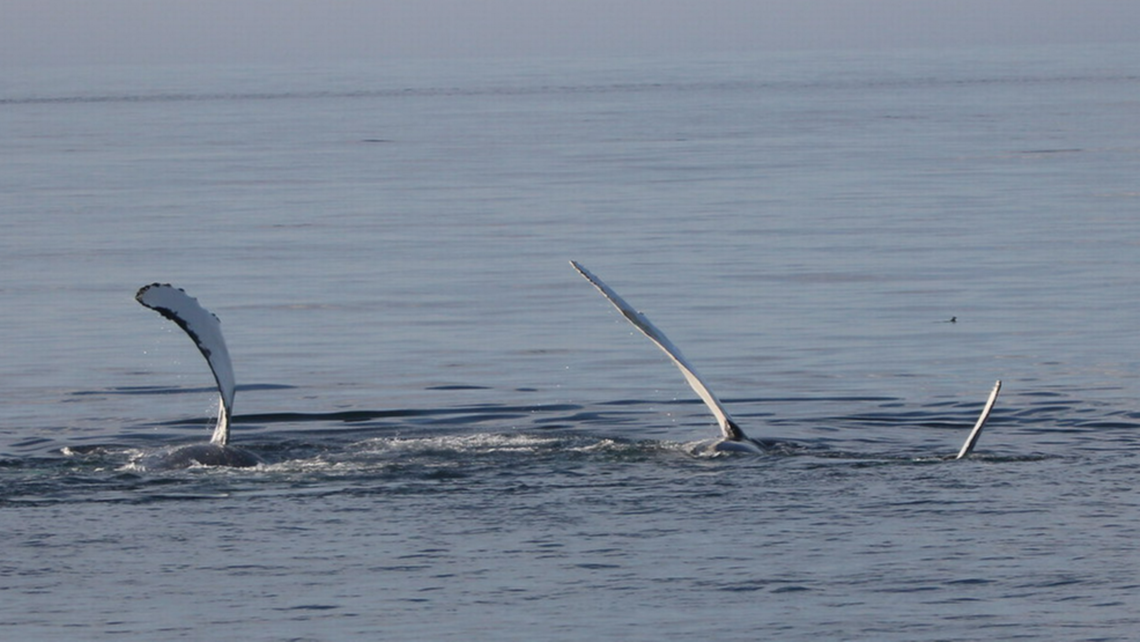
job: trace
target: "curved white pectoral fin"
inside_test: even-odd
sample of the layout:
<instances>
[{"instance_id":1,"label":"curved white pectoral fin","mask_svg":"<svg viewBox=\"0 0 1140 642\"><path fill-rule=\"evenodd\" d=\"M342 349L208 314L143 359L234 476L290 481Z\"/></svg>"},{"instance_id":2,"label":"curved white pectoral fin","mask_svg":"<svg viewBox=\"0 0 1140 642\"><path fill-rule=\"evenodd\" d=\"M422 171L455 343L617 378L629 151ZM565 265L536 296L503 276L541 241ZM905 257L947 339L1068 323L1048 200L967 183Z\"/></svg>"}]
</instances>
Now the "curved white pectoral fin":
<instances>
[{"instance_id":1,"label":"curved white pectoral fin","mask_svg":"<svg viewBox=\"0 0 1140 642\"><path fill-rule=\"evenodd\" d=\"M200 305L197 300L184 291L169 284L154 283L143 287L138 291L135 298L142 305L152 309L177 324L189 336L206 360L211 369L221 398L218 419L211 442L223 446L228 442L230 420L235 394L235 378L231 361L218 318Z\"/></svg>"},{"instance_id":2,"label":"curved white pectoral fin","mask_svg":"<svg viewBox=\"0 0 1140 642\"><path fill-rule=\"evenodd\" d=\"M985 424L994 406L1002 385L999 379L995 384L985 405L981 413L969 435L960 450L955 459L960 459L970 454L974 448L981 434Z\"/></svg>"},{"instance_id":3,"label":"curved white pectoral fin","mask_svg":"<svg viewBox=\"0 0 1140 642\"><path fill-rule=\"evenodd\" d=\"M698 395L716 418L725 439L736 441L747 439L743 432L733 420L724 406L676 346L643 314L634 308L612 289L578 262L570 261L571 265L587 280L597 288L622 314L626 319L670 357L680 370L691 387Z\"/></svg>"}]
</instances>

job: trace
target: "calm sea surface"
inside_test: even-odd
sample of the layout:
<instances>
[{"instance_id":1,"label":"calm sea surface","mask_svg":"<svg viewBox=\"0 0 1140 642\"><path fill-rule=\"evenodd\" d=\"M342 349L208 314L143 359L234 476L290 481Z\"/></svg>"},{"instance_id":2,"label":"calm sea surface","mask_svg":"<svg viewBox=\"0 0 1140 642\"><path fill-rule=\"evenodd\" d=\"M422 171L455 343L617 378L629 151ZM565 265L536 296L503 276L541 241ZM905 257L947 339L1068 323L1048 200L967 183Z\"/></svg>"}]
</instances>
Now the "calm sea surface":
<instances>
[{"instance_id":1,"label":"calm sea surface","mask_svg":"<svg viewBox=\"0 0 1140 642\"><path fill-rule=\"evenodd\" d=\"M1140 286L1140 46L619 60L428 62L295 69L215 67L41 69L0 73L0 217L0 637L15 640L894 640L1133 640L1140 623ZM222 319L239 380L234 440L267 461L257 469L144 470L135 461L166 446L207 441L216 400L207 366L177 327L132 301L136 288L157 280L185 288ZM571 269L568 259L581 261L650 316L693 359L750 434L796 444L765 456L696 456L691 443L716 435L715 423L671 364ZM996 378L1006 387L974 457L945 462L956 451Z\"/></svg>"}]
</instances>

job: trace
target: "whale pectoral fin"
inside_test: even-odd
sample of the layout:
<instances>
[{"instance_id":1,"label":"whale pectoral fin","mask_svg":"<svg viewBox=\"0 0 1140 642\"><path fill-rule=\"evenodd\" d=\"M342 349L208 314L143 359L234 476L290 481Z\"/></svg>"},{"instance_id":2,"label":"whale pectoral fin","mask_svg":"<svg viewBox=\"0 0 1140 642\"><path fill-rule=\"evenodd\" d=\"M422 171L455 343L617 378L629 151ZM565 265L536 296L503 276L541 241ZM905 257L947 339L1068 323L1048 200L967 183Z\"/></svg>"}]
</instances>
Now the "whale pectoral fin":
<instances>
[{"instance_id":1,"label":"whale pectoral fin","mask_svg":"<svg viewBox=\"0 0 1140 642\"><path fill-rule=\"evenodd\" d=\"M216 424L209 443L220 446L226 446L229 439L229 431L230 417L223 400L219 399L219 409Z\"/></svg>"},{"instance_id":2,"label":"whale pectoral fin","mask_svg":"<svg viewBox=\"0 0 1140 642\"><path fill-rule=\"evenodd\" d=\"M588 281L595 286L628 321L663 351L679 369L690 386L702 400L716 418L724 439L728 441L744 441L749 439L731 417L726 408L676 346L645 315L638 311L607 285L578 262L571 260L571 265Z\"/></svg>"},{"instance_id":3,"label":"whale pectoral fin","mask_svg":"<svg viewBox=\"0 0 1140 642\"><path fill-rule=\"evenodd\" d=\"M225 446L228 441L236 385L232 364L218 318L203 307L183 290L167 284L152 283L139 289L135 298L142 305L152 309L177 324L191 339L206 360L213 374L220 397L219 417L210 443Z\"/></svg>"},{"instance_id":4,"label":"whale pectoral fin","mask_svg":"<svg viewBox=\"0 0 1140 642\"><path fill-rule=\"evenodd\" d=\"M1002 383L999 379L995 384L984 407L973 428L962 446L955 459L960 459L965 457L971 453L975 446L981 434L987 420L993 408L1001 388Z\"/></svg>"}]
</instances>

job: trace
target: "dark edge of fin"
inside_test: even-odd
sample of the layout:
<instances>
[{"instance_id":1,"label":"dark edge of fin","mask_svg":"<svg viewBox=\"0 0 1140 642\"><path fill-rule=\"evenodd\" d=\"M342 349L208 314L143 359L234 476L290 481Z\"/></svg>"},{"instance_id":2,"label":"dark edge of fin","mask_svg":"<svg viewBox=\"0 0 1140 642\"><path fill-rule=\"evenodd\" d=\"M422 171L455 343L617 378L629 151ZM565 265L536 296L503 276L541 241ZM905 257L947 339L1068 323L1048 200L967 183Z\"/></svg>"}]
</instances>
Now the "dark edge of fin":
<instances>
[{"instance_id":1,"label":"dark edge of fin","mask_svg":"<svg viewBox=\"0 0 1140 642\"><path fill-rule=\"evenodd\" d=\"M1002 385L1002 383L999 379L995 384L984 407L973 428L957 455L954 459L961 459L969 455L973 450L979 438L991 412L994 406Z\"/></svg>"},{"instance_id":2,"label":"dark edge of fin","mask_svg":"<svg viewBox=\"0 0 1140 642\"><path fill-rule=\"evenodd\" d=\"M645 315L638 311L594 274L576 261L571 260L570 264L608 300L625 318L664 352L679 369L690 386L697 394L716 418L724 439L729 441L759 443L749 438L733 419L723 404L681 352Z\"/></svg>"},{"instance_id":3,"label":"dark edge of fin","mask_svg":"<svg viewBox=\"0 0 1140 642\"><path fill-rule=\"evenodd\" d=\"M722 429L725 439L732 441L753 441L745 435L743 431L734 420L730 418L726 418L725 424Z\"/></svg>"}]
</instances>

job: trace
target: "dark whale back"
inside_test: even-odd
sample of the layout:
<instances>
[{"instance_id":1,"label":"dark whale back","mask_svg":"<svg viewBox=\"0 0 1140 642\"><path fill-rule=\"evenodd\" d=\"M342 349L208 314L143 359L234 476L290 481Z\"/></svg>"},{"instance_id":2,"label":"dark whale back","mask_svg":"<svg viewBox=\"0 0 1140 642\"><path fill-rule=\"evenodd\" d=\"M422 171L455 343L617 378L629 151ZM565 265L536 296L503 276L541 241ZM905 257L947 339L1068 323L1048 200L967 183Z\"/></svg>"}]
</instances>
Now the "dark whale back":
<instances>
[{"instance_id":1,"label":"dark whale back","mask_svg":"<svg viewBox=\"0 0 1140 642\"><path fill-rule=\"evenodd\" d=\"M158 456L146 468L169 469L185 468L197 465L204 466L249 467L256 466L262 462L252 452L236 447L209 443L190 445L178 448L166 454Z\"/></svg>"}]
</instances>

